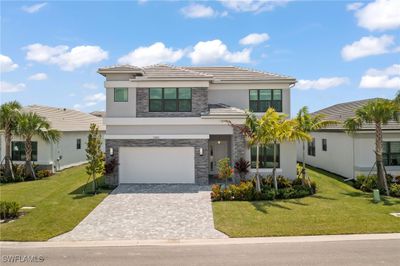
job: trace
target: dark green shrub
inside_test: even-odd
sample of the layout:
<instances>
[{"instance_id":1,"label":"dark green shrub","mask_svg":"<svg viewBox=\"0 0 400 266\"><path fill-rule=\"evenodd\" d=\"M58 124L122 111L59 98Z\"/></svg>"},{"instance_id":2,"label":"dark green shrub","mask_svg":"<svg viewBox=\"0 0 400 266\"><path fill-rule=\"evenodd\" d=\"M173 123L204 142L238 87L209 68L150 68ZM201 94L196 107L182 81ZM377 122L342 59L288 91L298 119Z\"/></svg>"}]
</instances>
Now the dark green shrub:
<instances>
[{"instance_id":1,"label":"dark green shrub","mask_svg":"<svg viewBox=\"0 0 400 266\"><path fill-rule=\"evenodd\" d=\"M18 216L18 212L20 208L19 204L15 202L1 201L0 202L0 218L3 219L7 219L14 218Z\"/></svg>"},{"instance_id":2,"label":"dark green shrub","mask_svg":"<svg viewBox=\"0 0 400 266\"><path fill-rule=\"evenodd\" d=\"M394 184L391 184L389 188L390 192L390 195L394 197L400 197L400 184L392 183Z\"/></svg>"},{"instance_id":3,"label":"dark green shrub","mask_svg":"<svg viewBox=\"0 0 400 266\"><path fill-rule=\"evenodd\" d=\"M377 176L375 175L371 175L369 176L365 176L363 181L360 187L361 190L365 192L372 192L372 190L377 188L378 187L377 182Z\"/></svg>"},{"instance_id":4,"label":"dark green shrub","mask_svg":"<svg viewBox=\"0 0 400 266\"><path fill-rule=\"evenodd\" d=\"M39 179L51 176L52 174L52 172L51 171L46 169L41 169L43 170L38 170L36 173L36 177Z\"/></svg>"}]
</instances>

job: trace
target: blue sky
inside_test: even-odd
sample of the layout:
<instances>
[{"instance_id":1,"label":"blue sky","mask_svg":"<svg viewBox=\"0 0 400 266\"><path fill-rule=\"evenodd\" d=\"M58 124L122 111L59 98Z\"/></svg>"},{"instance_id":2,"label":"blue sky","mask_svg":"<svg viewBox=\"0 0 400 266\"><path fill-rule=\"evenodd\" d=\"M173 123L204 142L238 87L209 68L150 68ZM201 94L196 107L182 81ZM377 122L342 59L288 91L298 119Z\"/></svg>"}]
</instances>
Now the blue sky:
<instances>
[{"instance_id":1,"label":"blue sky","mask_svg":"<svg viewBox=\"0 0 400 266\"><path fill-rule=\"evenodd\" d=\"M393 97L400 87L400 0L362 1L322 1L318 2L302 1L279 2L259 1L228 1L193 1L87 2L71 1L27 2L1 1L1 102L17 100L24 104L39 104L79 109L86 112L105 109L103 82L104 78L95 72L99 67L124 63L142 65L158 63L167 63L177 65L237 65L296 77L299 82L292 91L292 115L302 106L307 105L313 111L336 103L373 97Z\"/></svg>"}]
</instances>

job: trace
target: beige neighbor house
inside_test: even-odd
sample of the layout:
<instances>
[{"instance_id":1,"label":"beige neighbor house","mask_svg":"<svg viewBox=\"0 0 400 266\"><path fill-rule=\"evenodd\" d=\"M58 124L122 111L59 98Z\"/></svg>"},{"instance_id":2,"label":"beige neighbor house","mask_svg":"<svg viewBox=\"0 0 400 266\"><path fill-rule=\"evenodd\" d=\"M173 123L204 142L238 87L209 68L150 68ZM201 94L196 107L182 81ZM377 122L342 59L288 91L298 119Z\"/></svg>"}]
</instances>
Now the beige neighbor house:
<instances>
[{"instance_id":1,"label":"beige neighbor house","mask_svg":"<svg viewBox=\"0 0 400 266\"><path fill-rule=\"evenodd\" d=\"M245 109L251 109L261 116L270 105L282 113L290 114L290 100L291 88L296 81L291 77L231 66L223 67L180 67L168 65L155 65L142 68L128 65L100 68L97 72L105 77L106 100L106 115L104 119L106 126L106 160L117 162L113 174L108 177L108 182L116 185L122 183L185 183L208 184L208 176L217 174L217 161L225 157L230 157L233 163L242 158L249 160L254 168L255 164L255 148L247 146L245 138L237 128L232 128L225 120L229 120L236 124L244 124ZM293 179L296 175L296 143L281 143L278 152L277 173ZM272 173L272 150L269 146L261 148L261 172L265 175Z\"/></svg>"},{"instance_id":2,"label":"beige neighbor house","mask_svg":"<svg viewBox=\"0 0 400 266\"><path fill-rule=\"evenodd\" d=\"M354 178L358 175L372 173L376 172L375 163L375 141L374 124L364 124L361 129L354 134L349 135L344 131L343 124L340 124L312 133L314 140L307 145L306 150L306 162L311 165L337 174L347 178ZM400 175L400 123L391 120L388 124L383 126L383 136L384 162L387 172L395 176ZM337 120L343 123L346 119L355 116L355 110L367 103L370 99L363 100L344 103L334 105L316 112L313 114L321 114L325 115L325 119ZM298 160L302 161L302 147L298 144Z\"/></svg>"},{"instance_id":3,"label":"beige neighbor house","mask_svg":"<svg viewBox=\"0 0 400 266\"><path fill-rule=\"evenodd\" d=\"M32 155L33 162L41 167L54 171L58 171L69 167L79 165L86 162L86 146L90 123L94 123L98 125L103 136L105 132L105 127L101 118L79 111L70 109L35 105L31 105L23 108L24 111L34 112L41 116L46 118L51 124L52 128L59 130L62 134L61 139L58 143L47 143L36 136L33 137L32 148L33 148ZM13 163L23 163L25 159L25 153L24 140L17 136L13 136L11 148L12 148L12 157ZM0 155L2 159L5 154L4 134L0 132Z\"/></svg>"}]
</instances>

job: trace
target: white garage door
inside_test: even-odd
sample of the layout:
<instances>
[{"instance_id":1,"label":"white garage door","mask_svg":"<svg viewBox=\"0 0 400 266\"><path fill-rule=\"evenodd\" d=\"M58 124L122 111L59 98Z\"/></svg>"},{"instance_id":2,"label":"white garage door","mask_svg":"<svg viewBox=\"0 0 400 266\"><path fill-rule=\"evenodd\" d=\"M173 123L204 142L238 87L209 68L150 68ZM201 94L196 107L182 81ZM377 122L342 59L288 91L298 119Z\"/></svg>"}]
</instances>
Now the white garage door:
<instances>
[{"instance_id":1,"label":"white garage door","mask_svg":"<svg viewBox=\"0 0 400 266\"><path fill-rule=\"evenodd\" d=\"M119 177L120 183L195 183L194 172L194 147L119 147Z\"/></svg>"}]
</instances>

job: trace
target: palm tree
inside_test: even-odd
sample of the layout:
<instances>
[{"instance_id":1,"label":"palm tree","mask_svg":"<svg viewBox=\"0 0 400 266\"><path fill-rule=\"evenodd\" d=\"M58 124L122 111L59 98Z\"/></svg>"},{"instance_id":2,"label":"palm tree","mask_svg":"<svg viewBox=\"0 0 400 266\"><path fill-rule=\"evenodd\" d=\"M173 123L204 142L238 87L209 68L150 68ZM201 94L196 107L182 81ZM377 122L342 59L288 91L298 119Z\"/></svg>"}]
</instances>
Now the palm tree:
<instances>
[{"instance_id":1,"label":"palm tree","mask_svg":"<svg viewBox=\"0 0 400 266\"><path fill-rule=\"evenodd\" d=\"M261 119L262 121L264 137L264 143L269 143L273 144L273 169L272 174L274 185L275 190L279 189L278 188L276 174L276 158L277 144L288 141L295 141L299 140L306 141L304 140L310 141L311 137L308 132L302 131L298 125L297 120L293 119L287 119L287 115L276 112L273 108L269 108L266 112Z\"/></svg>"},{"instance_id":2,"label":"palm tree","mask_svg":"<svg viewBox=\"0 0 400 266\"><path fill-rule=\"evenodd\" d=\"M260 178L259 173L259 148L266 143L262 142L265 140L264 135L265 135L263 131L264 129L262 124L262 120L258 118L253 112L246 111L246 117L244 125L235 125L230 121L226 121L233 127L238 128L245 137L249 146L256 146L256 191L261 192Z\"/></svg>"},{"instance_id":3,"label":"palm tree","mask_svg":"<svg viewBox=\"0 0 400 266\"><path fill-rule=\"evenodd\" d=\"M307 106L303 106L299 111L296 117L296 120L298 124L298 130L303 131L301 132L309 133L328 127L328 126L338 124L339 122L335 120L324 120L325 115L319 114L313 115L309 113L308 108ZM304 184L306 176L306 172L305 151L305 142L306 141L302 140L302 171L301 171L303 183Z\"/></svg>"},{"instance_id":4,"label":"palm tree","mask_svg":"<svg viewBox=\"0 0 400 266\"><path fill-rule=\"evenodd\" d=\"M25 172L27 177L33 176L35 178L35 174L33 170L31 162L32 148L32 137L35 135L39 136L42 139L47 142L58 142L61 136L60 132L54 129L51 129L50 123L43 117L40 116L33 112L23 112L18 115L16 133L20 136L25 140Z\"/></svg>"},{"instance_id":5,"label":"palm tree","mask_svg":"<svg viewBox=\"0 0 400 266\"><path fill-rule=\"evenodd\" d=\"M366 104L355 111L355 116L346 120L344 124L347 132L352 134L362 127L364 123L375 123L375 145L376 163L378 179L378 184L380 188L385 190L387 196L389 193L383 164L382 147L382 126L388 123L391 119L398 121L400 112L398 105L393 101L385 99L376 99L370 101Z\"/></svg>"},{"instance_id":6,"label":"palm tree","mask_svg":"<svg viewBox=\"0 0 400 266\"><path fill-rule=\"evenodd\" d=\"M17 101L12 101L2 104L0 107L0 129L4 130L5 140L5 176L8 177L11 175L13 179L14 177L12 172L11 161L11 146L12 134L15 128L16 124L16 119L19 112L22 107ZM0 158L1 161L4 158Z\"/></svg>"}]
</instances>

